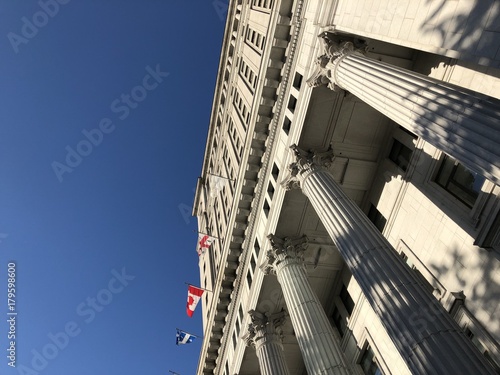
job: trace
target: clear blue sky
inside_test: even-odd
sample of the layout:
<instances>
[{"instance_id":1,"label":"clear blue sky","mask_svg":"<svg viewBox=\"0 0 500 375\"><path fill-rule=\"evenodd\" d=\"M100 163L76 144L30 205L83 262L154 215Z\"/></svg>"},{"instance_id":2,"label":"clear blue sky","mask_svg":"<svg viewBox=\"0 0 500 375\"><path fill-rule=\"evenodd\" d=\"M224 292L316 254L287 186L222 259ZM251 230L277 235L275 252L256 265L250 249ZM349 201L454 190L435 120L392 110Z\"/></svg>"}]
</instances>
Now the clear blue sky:
<instances>
[{"instance_id":1,"label":"clear blue sky","mask_svg":"<svg viewBox=\"0 0 500 375\"><path fill-rule=\"evenodd\" d=\"M0 0L0 319L0 374L87 375L160 375L172 370L184 375L195 374L202 340L183 346L175 346L175 327L202 335L201 310L197 310L191 320L186 314L187 282L199 283L198 257L196 253L196 219L182 215L192 206L196 182L201 170L224 26L223 13L225 0L105 0L60 0L57 10L52 0L46 0L46 10L36 1ZM11 261L16 262L16 369L8 367L7 265ZM46 363L35 356L45 351Z\"/></svg>"}]
</instances>

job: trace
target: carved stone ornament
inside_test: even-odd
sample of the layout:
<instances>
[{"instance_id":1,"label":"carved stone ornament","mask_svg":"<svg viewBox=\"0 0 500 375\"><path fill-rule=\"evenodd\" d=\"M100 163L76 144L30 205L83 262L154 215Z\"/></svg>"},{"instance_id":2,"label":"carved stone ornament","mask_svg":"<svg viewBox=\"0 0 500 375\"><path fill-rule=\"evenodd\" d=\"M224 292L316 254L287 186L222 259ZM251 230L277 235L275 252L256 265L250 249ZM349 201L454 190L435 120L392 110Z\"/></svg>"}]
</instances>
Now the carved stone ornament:
<instances>
[{"instance_id":1,"label":"carved stone ornament","mask_svg":"<svg viewBox=\"0 0 500 375\"><path fill-rule=\"evenodd\" d=\"M290 174L283 184L284 187L288 190L300 188L301 175L302 177L305 172L312 171L316 168L329 168L333 162L335 158L331 144L326 151L316 151L312 150L308 151L303 150L295 144L289 147L293 152L296 158L296 161L292 163L288 167Z\"/></svg>"},{"instance_id":2,"label":"carved stone ornament","mask_svg":"<svg viewBox=\"0 0 500 375\"><path fill-rule=\"evenodd\" d=\"M286 320L287 314L284 310L274 314L264 314L254 310L249 310L249 314L252 322L248 326L248 332L244 338L247 346L256 346L259 341L263 340L270 340L277 339L281 342L283 336L282 327Z\"/></svg>"},{"instance_id":3,"label":"carved stone ornament","mask_svg":"<svg viewBox=\"0 0 500 375\"><path fill-rule=\"evenodd\" d=\"M291 238L287 237L282 239L272 234L267 236L271 244L271 249L267 251L267 258L265 262L261 267L264 273L268 274L272 273L276 273L277 270L285 261L290 260L303 265L304 261L304 252L308 245L308 239L305 235L298 238Z\"/></svg>"},{"instance_id":4,"label":"carved stone ornament","mask_svg":"<svg viewBox=\"0 0 500 375\"><path fill-rule=\"evenodd\" d=\"M350 41L339 42L334 40L331 33L324 32L317 36L321 39L323 46L323 54L316 59L316 68L314 74L306 81L310 87L315 87L323 85L327 85L327 87L334 91L338 91L340 87L336 84L334 74L337 59L353 52L364 52L366 49L355 49L354 44Z\"/></svg>"}]
</instances>

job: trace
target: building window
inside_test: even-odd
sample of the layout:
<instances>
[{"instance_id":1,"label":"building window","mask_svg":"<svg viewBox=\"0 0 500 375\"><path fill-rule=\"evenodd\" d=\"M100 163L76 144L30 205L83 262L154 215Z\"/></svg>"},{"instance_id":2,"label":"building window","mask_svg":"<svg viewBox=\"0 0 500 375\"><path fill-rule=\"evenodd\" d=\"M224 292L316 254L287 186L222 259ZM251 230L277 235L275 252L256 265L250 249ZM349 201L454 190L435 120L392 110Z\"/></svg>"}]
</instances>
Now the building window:
<instances>
[{"instance_id":1,"label":"building window","mask_svg":"<svg viewBox=\"0 0 500 375\"><path fill-rule=\"evenodd\" d=\"M268 187L267 191L270 198L272 201L274 194L275 190L274 187L270 181Z\"/></svg>"},{"instance_id":2,"label":"building window","mask_svg":"<svg viewBox=\"0 0 500 375\"><path fill-rule=\"evenodd\" d=\"M273 166L272 172L273 180L274 178L275 182L277 182L279 174L279 169L277 165L275 163Z\"/></svg>"},{"instance_id":3,"label":"building window","mask_svg":"<svg viewBox=\"0 0 500 375\"><path fill-rule=\"evenodd\" d=\"M250 270L248 270L247 273L247 280L248 288L250 291L251 287L253 278L252 274Z\"/></svg>"},{"instance_id":4,"label":"building window","mask_svg":"<svg viewBox=\"0 0 500 375\"><path fill-rule=\"evenodd\" d=\"M389 155L389 159L395 163L401 169L406 172L412 154L412 150L397 140L395 138Z\"/></svg>"},{"instance_id":5,"label":"building window","mask_svg":"<svg viewBox=\"0 0 500 375\"><path fill-rule=\"evenodd\" d=\"M264 203L263 209L266 217L268 217L270 209L270 206L267 200L267 198Z\"/></svg>"},{"instance_id":6,"label":"building window","mask_svg":"<svg viewBox=\"0 0 500 375\"><path fill-rule=\"evenodd\" d=\"M494 221L493 221L487 234L484 240L480 245L482 247L493 249L500 250L500 212L498 212L495 217Z\"/></svg>"},{"instance_id":7,"label":"building window","mask_svg":"<svg viewBox=\"0 0 500 375\"><path fill-rule=\"evenodd\" d=\"M371 204L368 215L368 217L372 223L376 226L379 231L382 232L385 226L387 220L386 219L378 210L373 204Z\"/></svg>"},{"instance_id":8,"label":"building window","mask_svg":"<svg viewBox=\"0 0 500 375\"><path fill-rule=\"evenodd\" d=\"M254 248L256 255L257 259L259 257L260 249L260 245L258 241L258 239L255 240Z\"/></svg>"},{"instance_id":9,"label":"building window","mask_svg":"<svg viewBox=\"0 0 500 375\"><path fill-rule=\"evenodd\" d=\"M250 46L255 50L260 53L262 52L265 42L265 37L264 35L249 27L248 26L245 39L246 43Z\"/></svg>"},{"instance_id":10,"label":"building window","mask_svg":"<svg viewBox=\"0 0 500 375\"><path fill-rule=\"evenodd\" d=\"M257 80L257 76L247 63L243 60L241 60L240 65L240 75L247 85L253 93L256 86Z\"/></svg>"},{"instance_id":11,"label":"building window","mask_svg":"<svg viewBox=\"0 0 500 375\"><path fill-rule=\"evenodd\" d=\"M355 304L347 289L345 285L343 284L339 294L338 299L339 303L336 304L333 314L333 320L336 327L342 337L345 335L347 328L347 320L351 315L354 309Z\"/></svg>"},{"instance_id":12,"label":"building window","mask_svg":"<svg viewBox=\"0 0 500 375\"><path fill-rule=\"evenodd\" d=\"M235 91L233 101L234 106L243 126L246 128L248 124L249 118L249 112L243 100L240 96L238 91Z\"/></svg>"},{"instance_id":13,"label":"building window","mask_svg":"<svg viewBox=\"0 0 500 375\"><path fill-rule=\"evenodd\" d=\"M434 179L437 184L463 203L469 207L472 208L478 196L482 186L485 181L484 177L476 173L471 171L452 158L447 155L443 155L439 169Z\"/></svg>"},{"instance_id":14,"label":"building window","mask_svg":"<svg viewBox=\"0 0 500 375\"><path fill-rule=\"evenodd\" d=\"M302 83L303 77L300 73L296 72L294 77L293 86L295 88L299 90L300 90L301 85Z\"/></svg>"},{"instance_id":15,"label":"building window","mask_svg":"<svg viewBox=\"0 0 500 375\"><path fill-rule=\"evenodd\" d=\"M363 373L367 375L383 375L383 374L378 365L375 359L375 356L373 350L368 343L360 359L359 364L362 369Z\"/></svg>"},{"instance_id":16,"label":"building window","mask_svg":"<svg viewBox=\"0 0 500 375\"><path fill-rule=\"evenodd\" d=\"M272 5L272 0L253 0L252 2L252 6L254 9L258 9L267 10L271 9Z\"/></svg>"},{"instance_id":17,"label":"building window","mask_svg":"<svg viewBox=\"0 0 500 375\"><path fill-rule=\"evenodd\" d=\"M243 322L243 308L241 304L238 311L238 316L241 322L242 320Z\"/></svg>"},{"instance_id":18,"label":"building window","mask_svg":"<svg viewBox=\"0 0 500 375\"><path fill-rule=\"evenodd\" d=\"M346 309L349 316L351 315L354 309L355 304L348 291L345 285L343 285L341 290L339 296Z\"/></svg>"},{"instance_id":19,"label":"building window","mask_svg":"<svg viewBox=\"0 0 500 375\"><path fill-rule=\"evenodd\" d=\"M422 284L424 288L428 290L431 294L434 293L434 288L425 277L418 269L415 265L408 257L404 252L400 252L402 253L400 254L402 258L405 262L413 271L419 280Z\"/></svg>"},{"instance_id":20,"label":"building window","mask_svg":"<svg viewBox=\"0 0 500 375\"><path fill-rule=\"evenodd\" d=\"M461 326L465 334L493 367L496 372L500 374L500 346L490 334L466 307L463 300L456 300L455 303L450 312L455 321Z\"/></svg>"},{"instance_id":21,"label":"building window","mask_svg":"<svg viewBox=\"0 0 500 375\"><path fill-rule=\"evenodd\" d=\"M285 116L282 128L286 135L288 135L291 127L291 120L286 116Z\"/></svg>"},{"instance_id":22,"label":"building window","mask_svg":"<svg viewBox=\"0 0 500 375\"><path fill-rule=\"evenodd\" d=\"M297 100L293 95L290 95L290 96L287 108L293 113L295 109L296 108Z\"/></svg>"},{"instance_id":23,"label":"building window","mask_svg":"<svg viewBox=\"0 0 500 375\"><path fill-rule=\"evenodd\" d=\"M236 336L239 336L240 332L240 320L238 317L236 321L236 327L235 325L236 331L235 330Z\"/></svg>"},{"instance_id":24,"label":"building window","mask_svg":"<svg viewBox=\"0 0 500 375\"><path fill-rule=\"evenodd\" d=\"M250 263L250 267L248 270L247 275L247 279L248 287L250 290L252 283L254 274L255 274L256 265L258 254L257 252L257 257L255 252L253 252L251 258Z\"/></svg>"}]
</instances>

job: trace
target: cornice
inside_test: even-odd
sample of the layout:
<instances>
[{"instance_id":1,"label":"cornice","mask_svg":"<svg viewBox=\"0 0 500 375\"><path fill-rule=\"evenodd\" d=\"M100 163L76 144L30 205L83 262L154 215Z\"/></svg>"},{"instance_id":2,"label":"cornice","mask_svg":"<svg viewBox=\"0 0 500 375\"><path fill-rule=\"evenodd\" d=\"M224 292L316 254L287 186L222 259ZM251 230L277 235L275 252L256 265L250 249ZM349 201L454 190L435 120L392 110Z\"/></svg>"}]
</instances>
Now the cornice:
<instances>
[{"instance_id":1,"label":"cornice","mask_svg":"<svg viewBox=\"0 0 500 375\"><path fill-rule=\"evenodd\" d=\"M295 7L293 29L290 42L284 43L283 39L275 37L271 40L272 45L266 48L269 54L272 49L279 49L283 51L282 59L287 51L285 65L280 60L263 57L262 61L267 61L267 70L281 68L281 80L263 79L262 97L255 113L254 127L252 137L252 148L249 152L247 170L257 166L258 173L245 174L243 185L251 185L253 192L250 203L252 209L240 218L241 223L247 223L245 232L241 235L233 233L229 247L234 240L241 238L241 242L237 241L240 251L238 255L241 262L238 266L239 272L234 273L234 269L223 269L224 276L229 272L237 275L232 287L231 300L223 319L223 325L230 328L228 332L222 331L222 337L213 335L213 329L210 335L216 339L210 342L218 347L214 349L217 359L215 368L203 374L217 373L217 369L224 364L225 355L230 338L229 334L232 330L234 320L237 315L237 308L245 278L242 270L246 269L246 254L252 250L252 246L256 224L264 198L265 178L258 178L258 176L265 176L270 173L272 151L279 128L279 120L285 105L285 95L291 81L292 69L302 24L302 16L303 0L299 0ZM283 25L292 26L291 20L275 11L271 22L275 22L275 31L277 25ZM238 204L243 201L248 201L249 195L242 192ZM272 112L272 118L257 113ZM259 75L263 78L268 76L267 72ZM218 329L217 321L214 322L213 328ZM235 228L241 229L235 221ZM219 311L219 303L215 310ZM265 90L267 95L263 96ZM228 259L226 265L230 264ZM271 107L266 109L261 107ZM251 179L246 179L251 175Z\"/></svg>"},{"instance_id":2,"label":"cornice","mask_svg":"<svg viewBox=\"0 0 500 375\"><path fill-rule=\"evenodd\" d=\"M237 205L233 204L233 216L229 222L233 228L227 242L224 243L224 267L222 267L217 281L208 321L212 326L207 328L197 373L210 374L217 373L216 369L223 364L227 347L230 338L224 327L234 328L231 322L235 320L240 293L245 280L241 271L246 269L246 253L252 249L251 245L255 232L255 225L260 212L259 208L262 203L265 179L258 176L266 176L270 168L270 157L272 149L267 147L274 144L281 114L284 108L284 97L290 82L297 44L300 33L303 0L299 0L295 6L293 32L290 43L277 34L277 25L292 27L290 18L280 15L281 11L274 10L270 21L274 26L274 36L268 39L271 45L266 47L267 55L261 59L267 64L266 72L261 74L261 95L256 94L255 97L260 97L259 104L253 106L253 120L254 126L251 132L250 149L247 156L247 163L242 180L241 189ZM281 80L266 78L270 69L274 71L280 70ZM213 109L211 128L215 126L219 107ZM281 59L271 58L271 50L275 56L276 49L280 51ZM205 156L209 155L208 149L213 140L209 139ZM225 63L223 69L219 69L219 76L226 68ZM204 160L204 174L208 163ZM226 38L233 34L226 31ZM249 204L250 209L240 208ZM286 63L282 64L286 53ZM215 99L214 104L219 105ZM197 191L197 196L202 192ZM224 77L219 77L219 81Z\"/></svg>"}]
</instances>

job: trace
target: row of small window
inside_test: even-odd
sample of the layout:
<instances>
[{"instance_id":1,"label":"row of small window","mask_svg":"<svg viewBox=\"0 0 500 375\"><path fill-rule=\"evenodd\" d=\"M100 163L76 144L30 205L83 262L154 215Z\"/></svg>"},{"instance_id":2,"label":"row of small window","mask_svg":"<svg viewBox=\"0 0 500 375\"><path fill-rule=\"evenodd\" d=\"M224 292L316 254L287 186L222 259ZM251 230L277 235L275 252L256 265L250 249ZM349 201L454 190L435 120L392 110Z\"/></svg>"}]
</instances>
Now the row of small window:
<instances>
[{"instance_id":1,"label":"row of small window","mask_svg":"<svg viewBox=\"0 0 500 375\"><path fill-rule=\"evenodd\" d=\"M273 1L271 0L253 0L252 3L252 7L255 8L265 9L270 10L272 7Z\"/></svg>"},{"instance_id":2,"label":"row of small window","mask_svg":"<svg viewBox=\"0 0 500 375\"><path fill-rule=\"evenodd\" d=\"M266 197L265 198L263 209L265 216L268 217L270 210L270 203L272 203L272 200L274 196L275 188L275 187L278 182L279 169L277 165L275 164L274 163L271 175L273 179L273 181L269 181L267 192L268 193Z\"/></svg>"},{"instance_id":3,"label":"row of small window","mask_svg":"<svg viewBox=\"0 0 500 375\"><path fill-rule=\"evenodd\" d=\"M257 51L257 52L262 53L265 43L265 36L257 31L249 27L247 27L246 35L245 37L246 43Z\"/></svg>"},{"instance_id":4,"label":"row of small window","mask_svg":"<svg viewBox=\"0 0 500 375\"><path fill-rule=\"evenodd\" d=\"M239 162L241 159L243 148L242 141L241 143L240 137L237 131L232 118L230 117L228 121L228 128L229 134L232 140L233 146Z\"/></svg>"},{"instance_id":5,"label":"row of small window","mask_svg":"<svg viewBox=\"0 0 500 375\"><path fill-rule=\"evenodd\" d=\"M250 264L247 275L247 281L248 287L250 290L255 273L256 266L260 251L260 246L258 241L256 238L254 246L254 250L251 257Z\"/></svg>"},{"instance_id":6,"label":"row of small window","mask_svg":"<svg viewBox=\"0 0 500 375\"><path fill-rule=\"evenodd\" d=\"M229 157L229 151L227 147L227 144L223 144L223 151L222 160L225 161L224 168L225 166L225 173L228 179L233 180L234 180L235 174L234 169L232 165L231 157ZM224 185L222 191L223 189L223 194L225 191L226 185Z\"/></svg>"},{"instance_id":7,"label":"row of small window","mask_svg":"<svg viewBox=\"0 0 500 375\"><path fill-rule=\"evenodd\" d=\"M291 93L289 99L287 107L293 115L297 104L297 99L293 93ZM303 77L300 73L296 72L294 77L293 84L292 86L299 91L302 85ZM288 135L291 128L292 122L288 116L289 115L285 115L283 123L282 128L286 135Z\"/></svg>"},{"instance_id":8,"label":"row of small window","mask_svg":"<svg viewBox=\"0 0 500 375\"><path fill-rule=\"evenodd\" d=\"M241 59L240 66L240 75L247 85L252 92L255 90L257 81L257 76L253 71L243 59Z\"/></svg>"},{"instance_id":9,"label":"row of small window","mask_svg":"<svg viewBox=\"0 0 500 375\"><path fill-rule=\"evenodd\" d=\"M247 127L249 121L250 115L250 114L243 100L239 94L238 90L234 90L233 96L233 100L234 106L237 112L244 127Z\"/></svg>"}]
</instances>

